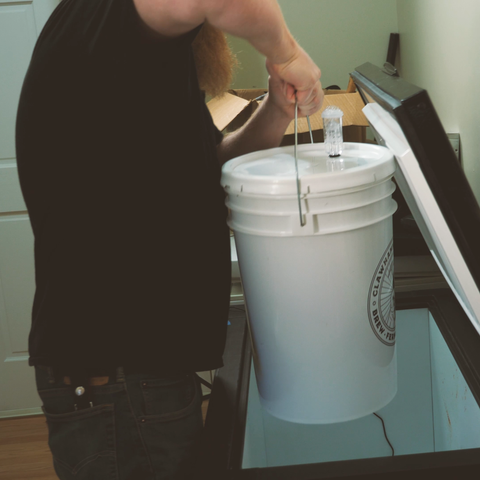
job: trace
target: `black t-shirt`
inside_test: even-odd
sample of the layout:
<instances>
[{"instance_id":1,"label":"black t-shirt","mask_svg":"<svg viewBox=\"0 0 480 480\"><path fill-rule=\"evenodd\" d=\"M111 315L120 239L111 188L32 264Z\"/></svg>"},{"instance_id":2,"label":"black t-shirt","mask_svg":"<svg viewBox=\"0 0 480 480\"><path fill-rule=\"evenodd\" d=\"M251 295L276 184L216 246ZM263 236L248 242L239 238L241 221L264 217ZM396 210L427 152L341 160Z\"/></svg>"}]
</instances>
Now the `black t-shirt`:
<instances>
[{"instance_id":1,"label":"black t-shirt","mask_svg":"<svg viewBox=\"0 0 480 480\"><path fill-rule=\"evenodd\" d=\"M29 344L31 364L98 369L116 366L163 371L212 369L221 366L226 331L230 284L229 236L219 167L215 149L222 136L214 126L198 85L191 45L197 30L173 40L161 40L147 33L131 0L63 0L49 19L38 40L22 90L17 119L17 155L20 179L35 237L36 291Z\"/></svg>"}]
</instances>

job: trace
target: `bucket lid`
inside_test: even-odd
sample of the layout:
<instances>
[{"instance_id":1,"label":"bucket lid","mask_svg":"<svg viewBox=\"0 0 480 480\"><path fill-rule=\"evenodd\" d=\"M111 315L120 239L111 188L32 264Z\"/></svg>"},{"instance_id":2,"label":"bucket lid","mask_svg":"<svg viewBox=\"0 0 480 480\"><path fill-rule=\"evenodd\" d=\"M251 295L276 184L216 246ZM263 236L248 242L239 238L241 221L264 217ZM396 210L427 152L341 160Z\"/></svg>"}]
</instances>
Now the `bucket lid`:
<instances>
[{"instance_id":1,"label":"bucket lid","mask_svg":"<svg viewBox=\"0 0 480 480\"><path fill-rule=\"evenodd\" d=\"M306 194L322 193L362 187L381 182L392 176L395 170L395 163L392 153L384 147L367 144L345 143L341 157L331 158L326 154L324 144L311 144L297 146L298 169L301 193ZM244 155L229 161L223 166L221 183L229 193L234 192L243 194L264 195L297 195L297 190L294 153L293 146L265 150Z\"/></svg>"},{"instance_id":2,"label":"bucket lid","mask_svg":"<svg viewBox=\"0 0 480 480\"><path fill-rule=\"evenodd\" d=\"M352 76L366 104L364 112L375 133L378 142L388 147L395 156L399 166L395 178L432 254L444 276L474 327L480 334L480 256L478 252L480 241L480 208L428 95L425 90L410 84L399 77L370 64L364 64L356 69Z\"/></svg>"}]
</instances>

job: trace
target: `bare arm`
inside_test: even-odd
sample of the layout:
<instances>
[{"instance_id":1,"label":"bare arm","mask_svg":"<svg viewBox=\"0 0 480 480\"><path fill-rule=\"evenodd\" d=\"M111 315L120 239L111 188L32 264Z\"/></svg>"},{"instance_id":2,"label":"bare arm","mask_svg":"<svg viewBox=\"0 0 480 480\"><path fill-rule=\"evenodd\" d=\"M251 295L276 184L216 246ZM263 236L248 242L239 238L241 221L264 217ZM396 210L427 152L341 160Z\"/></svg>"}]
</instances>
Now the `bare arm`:
<instances>
[{"instance_id":1,"label":"bare arm","mask_svg":"<svg viewBox=\"0 0 480 480\"><path fill-rule=\"evenodd\" d=\"M323 95L320 82L321 71L294 39L288 29L279 6L276 0L133 0L141 18L148 27L161 35L168 37L175 37L187 32L206 21L227 33L246 39L261 53L265 55L267 68L270 74L268 96L251 120L240 130L226 137L218 148L219 159L223 163L229 159L242 154L279 145L285 131L294 114L293 109L296 91L300 115L309 115L315 113L321 106Z\"/></svg>"},{"instance_id":2,"label":"bare arm","mask_svg":"<svg viewBox=\"0 0 480 480\"><path fill-rule=\"evenodd\" d=\"M294 104L285 98L284 91L286 87L285 83L273 69L267 64L270 75L269 80L269 93L249 121L238 130L226 136L216 149L221 165L232 158L248 153L264 149L277 147L280 143L286 129L294 116ZM320 94L313 98L307 114L314 114L321 106L324 92L320 89Z\"/></svg>"},{"instance_id":3,"label":"bare arm","mask_svg":"<svg viewBox=\"0 0 480 480\"><path fill-rule=\"evenodd\" d=\"M311 110L313 101L321 92L319 79L321 74L320 70L294 39L288 30L279 6L276 0L133 0L141 18L148 27L160 34L169 37L178 36L191 30L206 20L211 24L227 33L246 39L261 53L267 58L267 64L286 84L284 95L292 103L297 90L300 112L305 115Z\"/></svg>"},{"instance_id":4,"label":"bare arm","mask_svg":"<svg viewBox=\"0 0 480 480\"><path fill-rule=\"evenodd\" d=\"M248 153L264 149L277 147L280 143L283 137L284 133L290 122L291 118L282 111L272 104L271 98L267 97L259 107L252 118L240 129L226 136L218 146L217 151L219 162L222 164L232 158Z\"/></svg>"},{"instance_id":5,"label":"bare arm","mask_svg":"<svg viewBox=\"0 0 480 480\"><path fill-rule=\"evenodd\" d=\"M276 0L133 0L140 17L149 27L161 34L173 37L187 32L206 21L227 33L246 39L260 52L275 63L282 63L290 58L294 54L295 42L287 28Z\"/></svg>"}]
</instances>

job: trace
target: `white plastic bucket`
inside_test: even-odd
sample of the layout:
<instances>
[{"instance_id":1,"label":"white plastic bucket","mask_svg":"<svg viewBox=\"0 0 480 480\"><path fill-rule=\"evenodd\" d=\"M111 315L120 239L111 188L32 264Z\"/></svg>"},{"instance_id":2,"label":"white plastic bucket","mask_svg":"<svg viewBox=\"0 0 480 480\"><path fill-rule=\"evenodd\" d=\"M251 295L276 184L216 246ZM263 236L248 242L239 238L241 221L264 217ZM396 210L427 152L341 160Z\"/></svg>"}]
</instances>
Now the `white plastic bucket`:
<instances>
[{"instance_id":1,"label":"white plastic bucket","mask_svg":"<svg viewBox=\"0 0 480 480\"><path fill-rule=\"evenodd\" d=\"M393 278L392 216L397 206L391 196L395 188L391 178L395 170L394 158L387 149L375 145L346 143L341 157L331 160L325 153L323 144L302 145L297 148L304 227L300 225L293 147L282 147L241 156L226 163L222 172L222 183L228 195L227 204L230 209L229 225L234 232L252 339L256 379L263 407L275 417L298 423L331 423L352 420L377 411L390 402L396 393L395 316Z\"/></svg>"}]
</instances>

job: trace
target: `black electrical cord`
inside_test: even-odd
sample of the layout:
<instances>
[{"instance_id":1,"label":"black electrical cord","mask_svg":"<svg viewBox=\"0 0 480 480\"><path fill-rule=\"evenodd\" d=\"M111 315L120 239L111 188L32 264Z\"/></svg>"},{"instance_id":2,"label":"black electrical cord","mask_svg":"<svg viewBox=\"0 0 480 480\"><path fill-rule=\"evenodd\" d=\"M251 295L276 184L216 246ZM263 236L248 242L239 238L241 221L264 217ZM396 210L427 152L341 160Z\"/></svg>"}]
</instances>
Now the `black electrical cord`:
<instances>
[{"instance_id":1,"label":"black electrical cord","mask_svg":"<svg viewBox=\"0 0 480 480\"><path fill-rule=\"evenodd\" d=\"M384 421L378 414L374 413L372 414L374 415L381 420L384 434L386 440L390 447L392 451L392 456L396 455L395 454L394 449L392 445L389 440L387 435L385 426Z\"/></svg>"}]
</instances>

